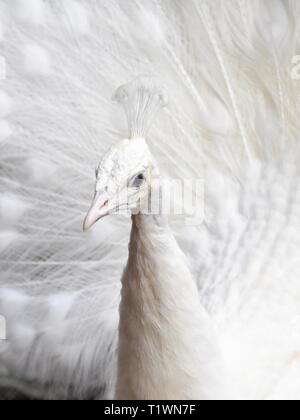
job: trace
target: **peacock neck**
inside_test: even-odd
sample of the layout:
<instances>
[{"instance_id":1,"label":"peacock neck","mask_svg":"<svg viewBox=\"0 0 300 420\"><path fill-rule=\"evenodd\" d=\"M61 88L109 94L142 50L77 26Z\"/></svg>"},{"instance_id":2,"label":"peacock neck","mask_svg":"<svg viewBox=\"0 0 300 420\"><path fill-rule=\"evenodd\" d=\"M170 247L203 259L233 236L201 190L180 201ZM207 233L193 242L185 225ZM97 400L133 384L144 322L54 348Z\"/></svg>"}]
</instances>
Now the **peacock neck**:
<instances>
[{"instance_id":1,"label":"peacock neck","mask_svg":"<svg viewBox=\"0 0 300 420\"><path fill-rule=\"evenodd\" d=\"M192 277L185 259L169 227L167 218L161 216L139 215L133 217L132 229L129 250L129 259L122 280L122 296L120 308L119 351L118 372L116 394L116 399L195 399L208 398L203 380L205 369L201 359L201 349L207 354L211 335L210 324L206 313L201 306L195 281Z\"/></svg>"},{"instance_id":2,"label":"peacock neck","mask_svg":"<svg viewBox=\"0 0 300 420\"><path fill-rule=\"evenodd\" d=\"M140 214L132 216L132 228L130 244L129 251L131 251L131 245L135 245L137 243L137 239L149 238L154 236L158 240L162 236L166 236L173 237L173 233L171 231L169 227L169 220L167 216L163 215L153 215Z\"/></svg>"}]
</instances>

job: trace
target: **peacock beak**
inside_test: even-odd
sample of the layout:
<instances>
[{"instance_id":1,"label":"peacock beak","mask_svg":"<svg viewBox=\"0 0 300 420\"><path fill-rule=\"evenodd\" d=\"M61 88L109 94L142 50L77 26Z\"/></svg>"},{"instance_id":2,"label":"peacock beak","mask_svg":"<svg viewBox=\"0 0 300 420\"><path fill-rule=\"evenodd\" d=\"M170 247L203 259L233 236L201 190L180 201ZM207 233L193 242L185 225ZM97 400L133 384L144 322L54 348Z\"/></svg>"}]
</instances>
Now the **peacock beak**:
<instances>
[{"instance_id":1,"label":"peacock beak","mask_svg":"<svg viewBox=\"0 0 300 420\"><path fill-rule=\"evenodd\" d=\"M85 232L91 228L96 222L109 213L108 205L109 203L108 196L107 192L103 191L98 191L96 193L91 206L88 212L84 221L83 227L83 231Z\"/></svg>"}]
</instances>

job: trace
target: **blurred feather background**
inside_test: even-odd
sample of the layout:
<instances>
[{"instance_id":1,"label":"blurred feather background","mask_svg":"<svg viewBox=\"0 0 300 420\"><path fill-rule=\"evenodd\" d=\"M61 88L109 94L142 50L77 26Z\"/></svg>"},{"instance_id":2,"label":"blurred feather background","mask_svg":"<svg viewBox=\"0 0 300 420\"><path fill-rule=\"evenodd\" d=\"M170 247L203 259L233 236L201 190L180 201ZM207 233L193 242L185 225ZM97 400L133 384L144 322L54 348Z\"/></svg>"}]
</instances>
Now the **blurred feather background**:
<instances>
[{"instance_id":1,"label":"blurred feather background","mask_svg":"<svg viewBox=\"0 0 300 420\"><path fill-rule=\"evenodd\" d=\"M298 360L299 338L299 211L298 83L290 77L292 57L299 52L299 2L291 0L148 0L0 0L0 54L6 59L6 78L0 82L0 313L7 318L8 340L0 342L0 371L3 385L33 397L56 398L111 398L115 374L120 279L127 255L129 224L122 216L106 219L87 235L82 235L82 222L91 198L95 167L106 149L117 140L126 136L126 122L121 109L110 99L116 87L140 74L151 73L158 76L170 94L170 105L151 131L151 148L166 176L183 179L204 178L206 183L206 221L201 225L173 220L172 225L181 246L188 257L199 286L203 303L219 325L232 360L242 359L234 366L242 375L246 365L247 384L243 387L235 380L242 393L254 398L273 389L290 388L279 383L288 360ZM285 393L299 395L299 362L287 375L291 390ZM274 162L280 160L281 176L274 175ZM284 222L280 215L287 211L291 221ZM262 316L266 303L273 313ZM262 268L267 266L273 270L264 277ZM266 375L267 364L272 364L272 375ZM277 218L269 211L278 207ZM261 383L252 391L251 383Z\"/></svg>"}]
</instances>

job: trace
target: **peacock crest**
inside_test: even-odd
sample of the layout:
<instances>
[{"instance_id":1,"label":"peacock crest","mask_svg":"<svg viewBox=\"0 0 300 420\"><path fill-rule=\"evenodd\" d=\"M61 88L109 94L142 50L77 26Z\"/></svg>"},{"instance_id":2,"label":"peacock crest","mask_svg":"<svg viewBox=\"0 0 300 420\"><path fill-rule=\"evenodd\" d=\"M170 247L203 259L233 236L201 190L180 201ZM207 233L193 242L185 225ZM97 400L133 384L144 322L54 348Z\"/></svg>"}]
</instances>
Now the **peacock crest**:
<instances>
[{"instance_id":1,"label":"peacock crest","mask_svg":"<svg viewBox=\"0 0 300 420\"><path fill-rule=\"evenodd\" d=\"M116 91L113 98L123 106L128 122L129 138L145 137L159 110L168 105L168 95L155 77L149 76L140 76L131 82L120 87Z\"/></svg>"}]
</instances>

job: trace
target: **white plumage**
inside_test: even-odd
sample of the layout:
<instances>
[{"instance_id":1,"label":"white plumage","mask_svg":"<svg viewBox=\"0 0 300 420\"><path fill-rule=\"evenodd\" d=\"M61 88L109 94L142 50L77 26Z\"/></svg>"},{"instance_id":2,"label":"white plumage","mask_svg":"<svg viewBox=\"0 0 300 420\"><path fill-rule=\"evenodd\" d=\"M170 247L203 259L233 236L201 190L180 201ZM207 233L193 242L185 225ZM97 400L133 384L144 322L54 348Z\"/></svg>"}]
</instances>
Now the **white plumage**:
<instances>
[{"instance_id":1,"label":"white plumage","mask_svg":"<svg viewBox=\"0 0 300 420\"><path fill-rule=\"evenodd\" d=\"M94 174L92 169L110 146L127 135L125 119L119 106L109 99L116 86L144 73L154 73L169 92L169 105L161 114L148 135L149 144L164 177L185 179L205 178L205 221L184 223L182 218L171 220L171 226L197 280L201 304L205 308L214 327L225 373L218 382L208 376L203 383L207 398L216 398L221 387L232 390L231 397L239 399L300 399L300 337L299 184L299 81L292 77L292 58L299 53L299 2L276 0L186 0L153 0L145 2L113 0L30 1L31 14L26 8L28 1L4 1L0 3L1 53L7 61L7 79L1 82L0 109L0 214L0 252L1 274L0 313L7 318L8 341L0 343L1 384L50 398L97 398L113 396L116 373L117 330L120 280L127 257L129 221L121 217L106 218L85 236L81 233L82 219L89 203ZM210 352L205 367L213 366Z\"/></svg>"}]
</instances>

